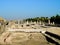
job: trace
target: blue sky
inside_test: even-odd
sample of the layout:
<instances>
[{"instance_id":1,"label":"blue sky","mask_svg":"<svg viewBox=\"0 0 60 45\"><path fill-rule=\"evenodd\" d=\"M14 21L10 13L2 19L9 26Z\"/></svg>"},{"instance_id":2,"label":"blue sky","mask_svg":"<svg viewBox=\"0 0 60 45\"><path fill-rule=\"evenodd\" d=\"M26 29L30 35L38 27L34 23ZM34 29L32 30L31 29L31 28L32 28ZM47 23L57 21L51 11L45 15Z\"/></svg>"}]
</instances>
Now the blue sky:
<instances>
[{"instance_id":1,"label":"blue sky","mask_svg":"<svg viewBox=\"0 0 60 45\"><path fill-rule=\"evenodd\" d=\"M40 16L50 17L57 14L60 14L60 0L0 0L0 16L6 19L21 19L35 17L42 17Z\"/></svg>"}]
</instances>

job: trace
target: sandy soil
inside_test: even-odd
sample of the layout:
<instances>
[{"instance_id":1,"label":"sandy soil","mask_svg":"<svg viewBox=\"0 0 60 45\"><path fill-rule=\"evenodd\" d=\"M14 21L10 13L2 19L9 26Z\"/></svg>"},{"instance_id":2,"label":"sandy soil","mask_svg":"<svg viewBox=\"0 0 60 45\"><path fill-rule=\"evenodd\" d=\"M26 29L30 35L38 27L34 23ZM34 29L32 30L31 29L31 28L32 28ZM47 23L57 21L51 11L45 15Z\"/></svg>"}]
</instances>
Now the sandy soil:
<instances>
[{"instance_id":1,"label":"sandy soil","mask_svg":"<svg viewBox=\"0 0 60 45\"><path fill-rule=\"evenodd\" d=\"M6 38L5 42L4 40L5 39L4 36L6 37L8 35L4 35L0 37L3 37L0 39L0 43L6 45L55 45L53 44L48 42L44 36L40 33L29 33L17 32L12 32L14 33L10 33L10 35ZM1 42L1 39L3 39L3 41ZM7 32L4 33L9 34ZM3 42L5 43L1 43Z\"/></svg>"}]
</instances>

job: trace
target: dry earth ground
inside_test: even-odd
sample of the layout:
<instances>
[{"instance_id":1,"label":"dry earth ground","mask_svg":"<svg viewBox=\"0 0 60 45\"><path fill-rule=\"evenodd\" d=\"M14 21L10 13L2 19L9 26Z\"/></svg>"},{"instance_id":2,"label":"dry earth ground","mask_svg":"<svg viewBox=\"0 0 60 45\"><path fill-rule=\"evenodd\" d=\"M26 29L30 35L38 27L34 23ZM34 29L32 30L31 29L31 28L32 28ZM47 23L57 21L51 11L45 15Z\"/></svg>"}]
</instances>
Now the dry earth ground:
<instances>
[{"instance_id":1,"label":"dry earth ground","mask_svg":"<svg viewBox=\"0 0 60 45\"><path fill-rule=\"evenodd\" d=\"M17 32L6 32L1 35L3 36L0 36L0 45L56 45L54 44L53 44L47 41L45 37L40 33L29 33ZM7 36L8 35L10 36ZM1 40L2 40L2 41L1 42ZM4 40L5 40L5 41L4 42Z\"/></svg>"}]
</instances>

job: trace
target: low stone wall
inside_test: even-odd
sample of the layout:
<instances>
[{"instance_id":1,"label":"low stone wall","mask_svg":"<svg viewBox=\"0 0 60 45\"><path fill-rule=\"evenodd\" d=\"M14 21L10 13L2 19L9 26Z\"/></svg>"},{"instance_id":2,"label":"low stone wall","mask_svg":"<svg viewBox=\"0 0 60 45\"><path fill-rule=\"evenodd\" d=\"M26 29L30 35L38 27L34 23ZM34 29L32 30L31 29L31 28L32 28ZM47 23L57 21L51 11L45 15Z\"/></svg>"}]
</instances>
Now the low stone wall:
<instances>
[{"instance_id":1,"label":"low stone wall","mask_svg":"<svg viewBox=\"0 0 60 45\"><path fill-rule=\"evenodd\" d=\"M60 40L60 36L56 34L46 31L45 33L56 38Z\"/></svg>"}]
</instances>

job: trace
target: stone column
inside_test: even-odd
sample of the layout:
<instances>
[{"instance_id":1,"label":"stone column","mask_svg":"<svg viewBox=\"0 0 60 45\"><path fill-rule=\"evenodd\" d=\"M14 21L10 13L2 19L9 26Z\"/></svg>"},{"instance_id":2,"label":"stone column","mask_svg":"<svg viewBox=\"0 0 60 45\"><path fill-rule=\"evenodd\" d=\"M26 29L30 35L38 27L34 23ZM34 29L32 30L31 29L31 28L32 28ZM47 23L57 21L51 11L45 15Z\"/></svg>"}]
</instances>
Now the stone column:
<instances>
[{"instance_id":1,"label":"stone column","mask_svg":"<svg viewBox=\"0 0 60 45\"><path fill-rule=\"evenodd\" d=\"M36 24L35 20L33 23L34 24Z\"/></svg>"},{"instance_id":2,"label":"stone column","mask_svg":"<svg viewBox=\"0 0 60 45\"><path fill-rule=\"evenodd\" d=\"M32 24L32 20L30 23Z\"/></svg>"},{"instance_id":3,"label":"stone column","mask_svg":"<svg viewBox=\"0 0 60 45\"><path fill-rule=\"evenodd\" d=\"M53 24L54 26L54 21Z\"/></svg>"},{"instance_id":4,"label":"stone column","mask_svg":"<svg viewBox=\"0 0 60 45\"><path fill-rule=\"evenodd\" d=\"M50 20L48 20L48 24L50 24Z\"/></svg>"},{"instance_id":5,"label":"stone column","mask_svg":"<svg viewBox=\"0 0 60 45\"><path fill-rule=\"evenodd\" d=\"M40 24L41 26L41 22L40 20Z\"/></svg>"},{"instance_id":6,"label":"stone column","mask_svg":"<svg viewBox=\"0 0 60 45\"><path fill-rule=\"evenodd\" d=\"M30 24L28 22L27 20L27 24Z\"/></svg>"}]
</instances>

